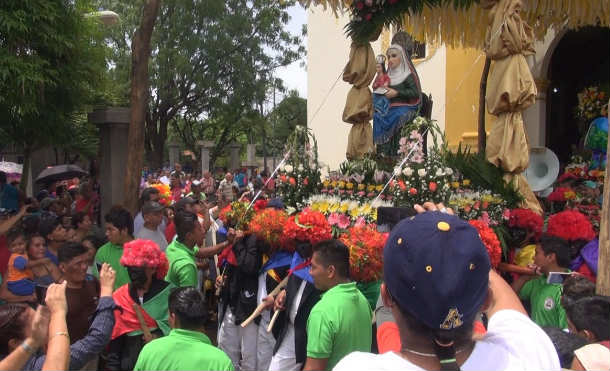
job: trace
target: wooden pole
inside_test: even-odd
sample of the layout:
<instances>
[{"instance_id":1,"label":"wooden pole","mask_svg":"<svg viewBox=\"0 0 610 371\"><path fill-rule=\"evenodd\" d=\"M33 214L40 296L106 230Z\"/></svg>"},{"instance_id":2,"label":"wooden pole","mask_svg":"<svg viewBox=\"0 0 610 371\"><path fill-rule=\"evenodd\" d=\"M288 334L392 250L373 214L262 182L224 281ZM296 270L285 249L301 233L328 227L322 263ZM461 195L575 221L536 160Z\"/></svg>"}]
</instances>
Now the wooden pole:
<instances>
[{"instance_id":1,"label":"wooden pole","mask_svg":"<svg viewBox=\"0 0 610 371\"><path fill-rule=\"evenodd\" d=\"M142 310L139 304L135 303L132 305L141 328L143 332L145 342L147 343L154 339L153 338L150 330L147 325L143 315Z\"/></svg>"},{"instance_id":2,"label":"wooden pole","mask_svg":"<svg viewBox=\"0 0 610 371\"><path fill-rule=\"evenodd\" d=\"M598 264L598 268L596 286L596 294L601 295L610 296L610 165L607 164L605 170L602 211L600 226ZM608 141L607 153L606 156L610 153L610 141ZM610 120L610 111L608 116Z\"/></svg>"},{"instance_id":3,"label":"wooden pole","mask_svg":"<svg viewBox=\"0 0 610 371\"><path fill-rule=\"evenodd\" d=\"M486 142L486 134L487 136L485 125L485 106L486 87L490 68L491 60L489 57L486 57L481 79L480 86L479 102L478 123L478 154L485 154Z\"/></svg>"},{"instance_id":4,"label":"wooden pole","mask_svg":"<svg viewBox=\"0 0 610 371\"><path fill-rule=\"evenodd\" d=\"M241 327L243 328L249 325L264 309L264 303L261 303L253 312L248 318L241 323ZM287 285L290 276L288 274L272 291L268 296L276 296L280 291L283 288Z\"/></svg>"}]
</instances>

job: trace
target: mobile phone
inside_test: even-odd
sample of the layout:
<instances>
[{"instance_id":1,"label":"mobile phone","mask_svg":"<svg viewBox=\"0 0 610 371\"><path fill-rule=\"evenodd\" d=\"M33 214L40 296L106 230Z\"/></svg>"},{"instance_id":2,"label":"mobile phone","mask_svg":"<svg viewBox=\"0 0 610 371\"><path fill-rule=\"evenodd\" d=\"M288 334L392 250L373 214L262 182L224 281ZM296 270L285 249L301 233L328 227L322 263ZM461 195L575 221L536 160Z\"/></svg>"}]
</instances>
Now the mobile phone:
<instances>
[{"instance_id":1,"label":"mobile phone","mask_svg":"<svg viewBox=\"0 0 610 371\"><path fill-rule=\"evenodd\" d=\"M549 272L547 278L547 284L563 284L563 283L565 279L566 278L571 275L571 272Z\"/></svg>"},{"instance_id":2,"label":"mobile phone","mask_svg":"<svg viewBox=\"0 0 610 371\"><path fill-rule=\"evenodd\" d=\"M35 287L36 297L37 295L38 304L42 305L46 305L45 302L48 286L40 285L37 284Z\"/></svg>"}]
</instances>

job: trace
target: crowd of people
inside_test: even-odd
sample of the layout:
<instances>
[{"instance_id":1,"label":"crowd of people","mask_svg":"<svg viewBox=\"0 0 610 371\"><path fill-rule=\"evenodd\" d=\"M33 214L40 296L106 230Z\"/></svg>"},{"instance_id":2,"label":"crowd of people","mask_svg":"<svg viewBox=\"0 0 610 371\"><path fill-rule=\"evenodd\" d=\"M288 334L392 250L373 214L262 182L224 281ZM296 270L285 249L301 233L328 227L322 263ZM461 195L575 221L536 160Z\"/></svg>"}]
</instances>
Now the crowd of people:
<instances>
[{"instance_id":1,"label":"crowd of people","mask_svg":"<svg viewBox=\"0 0 610 371\"><path fill-rule=\"evenodd\" d=\"M214 175L185 174L177 163L172 171L143 172L139 209L134 215L120 205L113 206L101 219L95 182L75 180L38 193L36 199L1 202L16 211L2 213L0 221L0 358L0 370L331 370L560 370L610 369L610 299L595 294L595 284L584 275L570 270L570 241L549 232L562 227L558 219L549 221L548 233L527 233L527 240L533 243L536 274L506 279L492 268L489 255L475 227L453 215L452 209L430 203L415 207L414 215L397 223L391 230L383 254L383 278L378 295L371 300L350 277L350 254L347 245L301 220L292 223L303 231L287 250L274 251L268 241L253 233L240 221L221 217L233 200L251 200L258 194L263 203L256 202L255 213L285 209L281 199L275 198L273 181L264 172L248 174L243 170ZM170 195L163 195L157 184L167 184ZM210 331L209 322L217 323L216 331Z\"/></svg>"}]
</instances>

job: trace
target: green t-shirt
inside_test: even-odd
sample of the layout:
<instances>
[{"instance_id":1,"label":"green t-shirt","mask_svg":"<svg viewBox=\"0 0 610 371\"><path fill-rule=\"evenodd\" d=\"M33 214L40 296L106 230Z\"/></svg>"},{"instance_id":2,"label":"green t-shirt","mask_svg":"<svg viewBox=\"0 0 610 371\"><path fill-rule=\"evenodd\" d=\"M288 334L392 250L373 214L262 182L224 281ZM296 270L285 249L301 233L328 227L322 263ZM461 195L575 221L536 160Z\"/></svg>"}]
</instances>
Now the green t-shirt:
<instances>
[{"instance_id":1,"label":"green t-shirt","mask_svg":"<svg viewBox=\"0 0 610 371\"><path fill-rule=\"evenodd\" d=\"M114 290L124 285L131 282L126 268L120 264L120 260L122 256L123 252L123 247L118 245L112 244L110 241L99 248L96 254L95 259L96 262L101 264L103 263L107 263L113 268L116 273L116 278L114 286Z\"/></svg>"},{"instance_id":2,"label":"green t-shirt","mask_svg":"<svg viewBox=\"0 0 610 371\"><path fill-rule=\"evenodd\" d=\"M165 252L169 263L169 269L167 274L165 280L172 283L178 287L183 287L188 286L197 287L198 283L197 274L197 267L195 261L195 249L188 247L175 239L169 244Z\"/></svg>"},{"instance_id":3,"label":"green t-shirt","mask_svg":"<svg viewBox=\"0 0 610 371\"><path fill-rule=\"evenodd\" d=\"M354 282L336 285L322 295L320 300L312 309L307 322L307 357L320 359L328 358L326 370L331 370L343 357L354 351L370 352L372 336L372 314L367 300L357 288Z\"/></svg>"},{"instance_id":4,"label":"green t-shirt","mask_svg":"<svg viewBox=\"0 0 610 371\"><path fill-rule=\"evenodd\" d=\"M530 301L531 307L531 319L541 327L554 327L562 329L568 328L566 313L560 302L562 293L562 284L546 284L546 276L539 276L525 283L519 293L519 298Z\"/></svg>"},{"instance_id":5,"label":"green t-shirt","mask_svg":"<svg viewBox=\"0 0 610 371\"><path fill-rule=\"evenodd\" d=\"M202 332L193 331L182 329L173 329L168 336L156 339L144 346L138 357L134 370L182 370L186 371L191 370L233 371L234 370L231 360L223 351L211 345L210 339Z\"/></svg>"}]
</instances>

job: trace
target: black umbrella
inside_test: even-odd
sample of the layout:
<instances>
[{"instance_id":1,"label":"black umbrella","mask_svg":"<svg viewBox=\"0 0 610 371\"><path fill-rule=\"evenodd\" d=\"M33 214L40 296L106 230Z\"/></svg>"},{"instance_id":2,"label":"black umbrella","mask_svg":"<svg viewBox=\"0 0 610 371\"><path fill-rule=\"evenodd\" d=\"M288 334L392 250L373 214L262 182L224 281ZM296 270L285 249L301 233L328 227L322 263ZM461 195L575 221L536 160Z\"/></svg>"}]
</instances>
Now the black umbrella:
<instances>
[{"instance_id":1,"label":"black umbrella","mask_svg":"<svg viewBox=\"0 0 610 371\"><path fill-rule=\"evenodd\" d=\"M65 165L60 165L48 167L41 172L38 176L35 181L37 183L50 183L54 182L82 176L83 175L87 175L88 173L76 165L70 164L63 164Z\"/></svg>"}]
</instances>

